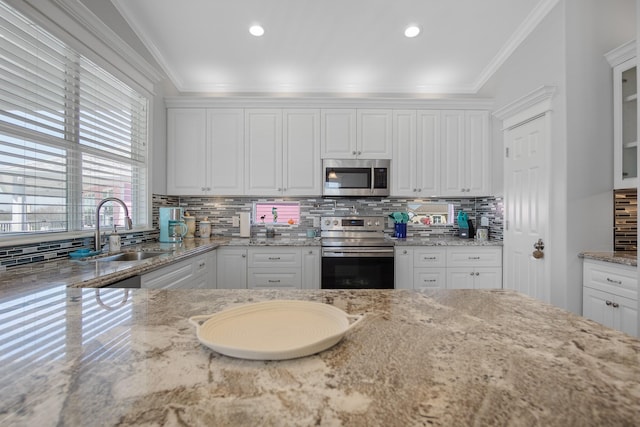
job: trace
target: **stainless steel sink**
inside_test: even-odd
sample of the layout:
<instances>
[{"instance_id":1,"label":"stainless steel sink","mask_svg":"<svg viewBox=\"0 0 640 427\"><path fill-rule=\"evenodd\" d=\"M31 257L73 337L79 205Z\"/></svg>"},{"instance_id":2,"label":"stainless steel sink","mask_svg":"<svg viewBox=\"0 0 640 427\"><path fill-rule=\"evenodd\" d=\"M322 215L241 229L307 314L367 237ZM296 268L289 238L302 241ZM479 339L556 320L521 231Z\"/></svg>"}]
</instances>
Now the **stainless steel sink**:
<instances>
[{"instance_id":1,"label":"stainless steel sink","mask_svg":"<svg viewBox=\"0 0 640 427\"><path fill-rule=\"evenodd\" d=\"M138 261L156 257L164 255L167 255L171 252L137 251L135 252L125 252L104 257L95 259L97 261L101 262L110 261Z\"/></svg>"}]
</instances>

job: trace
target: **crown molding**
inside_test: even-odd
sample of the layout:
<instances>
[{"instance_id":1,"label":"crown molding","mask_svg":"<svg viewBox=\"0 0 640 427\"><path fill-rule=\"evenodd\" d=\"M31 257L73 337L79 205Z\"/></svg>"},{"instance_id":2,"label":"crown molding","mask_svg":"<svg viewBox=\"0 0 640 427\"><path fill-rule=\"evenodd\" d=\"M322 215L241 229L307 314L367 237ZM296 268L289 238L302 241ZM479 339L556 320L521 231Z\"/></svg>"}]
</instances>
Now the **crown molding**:
<instances>
[{"instance_id":1,"label":"crown molding","mask_svg":"<svg viewBox=\"0 0 640 427\"><path fill-rule=\"evenodd\" d=\"M552 100L556 92L556 86L542 86L503 107L495 111L492 115L503 122L503 130L511 128L517 125L532 119L545 113L552 110Z\"/></svg>"},{"instance_id":2,"label":"crown molding","mask_svg":"<svg viewBox=\"0 0 640 427\"><path fill-rule=\"evenodd\" d=\"M614 67L632 58L636 57L636 43L635 39L634 39L606 53L605 57L611 66Z\"/></svg>"},{"instance_id":3,"label":"crown molding","mask_svg":"<svg viewBox=\"0 0 640 427\"><path fill-rule=\"evenodd\" d=\"M218 97L208 96L196 97L188 96L166 97L165 104L167 108L377 108L400 109L458 109L491 110L494 104L493 99L485 98L413 98L391 97L340 97L340 95L311 95L313 96L290 97L262 96L240 96Z\"/></svg>"},{"instance_id":4,"label":"crown molding","mask_svg":"<svg viewBox=\"0 0 640 427\"><path fill-rule=\"evenodd\" d=\"M473 85L474 94L478 92L497 71L511 55L537 27L540 23L557 4L561 0L541 0L516 30L495 56L483 70Z\"/></svg>"}]
</instances>

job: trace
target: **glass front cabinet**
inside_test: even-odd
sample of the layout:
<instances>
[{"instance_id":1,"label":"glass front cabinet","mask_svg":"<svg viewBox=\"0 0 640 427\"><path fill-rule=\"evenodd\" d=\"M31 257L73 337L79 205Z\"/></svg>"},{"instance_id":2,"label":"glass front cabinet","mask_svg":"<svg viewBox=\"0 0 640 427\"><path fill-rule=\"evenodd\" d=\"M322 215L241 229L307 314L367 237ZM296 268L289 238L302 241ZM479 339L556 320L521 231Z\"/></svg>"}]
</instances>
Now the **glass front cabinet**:
<instances>
[{"instance_id":1,"label":"glass front cabinet","mask_svg":"<svg viewBox=\"0 0 640 427\"><path fill-rule=\"evenodd\" d=\"M637 83L636 60L636 48L635 39L607 53L606 57L613 69L613 101L614 133L613 137L614 145L614 189L620 189L637 187L637 154L638 150L637 125Z\"/></svg>"}]
</instances>

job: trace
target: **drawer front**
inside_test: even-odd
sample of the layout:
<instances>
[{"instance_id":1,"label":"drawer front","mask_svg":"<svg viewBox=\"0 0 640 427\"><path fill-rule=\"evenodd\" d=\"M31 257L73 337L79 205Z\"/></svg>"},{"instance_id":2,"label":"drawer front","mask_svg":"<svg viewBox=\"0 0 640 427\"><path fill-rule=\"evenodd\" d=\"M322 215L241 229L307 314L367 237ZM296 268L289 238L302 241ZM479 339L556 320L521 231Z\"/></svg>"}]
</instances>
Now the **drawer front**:
<instances>
[{"instance_id":1,"label":"drawer front","mask_svg":"<svg viewBox=\"0 0 640 427\"><path fill-rule=\"evenodd\" d=\"M447 267L502 267L502 249L499 247L451 247L447 249Z\"/></svg>"},{"instance_id":2,"label":"drawer front","mask_svg":"<svg viewBox=\"0 0 640 427\"><path fill-rule=\"evenodd\" d=\"M413 283L414 289L435 289L439 288L442 289L446 288L446 268L416 268L414 271L414 278Z\"/></svg>"},{"instance_id":3,"label":"drawer front","mask_svg":"<svg viewBox=\"0 0 640 427\"><path fill-rule=\"evenodd\" d=\"M414 255L414 268L427 267L446 267L446 252L444 248L421 248L415 250Z\"/></svg>"},{"instance_id":4,"label":"drawer front","mask_svg":"<svg viewBox=\"0 0 640 427\"><path fill-rule=\"evenodd\" d=\"M248 265L250 268L255 267L279 267L301 267L301 253L300 249L283 249L261 248L250 249L248 251Z\"/></svg>"},{"instance_id":5,"label":"drawer front","mask_svg":"<svg viewBox=\"0 0 640 427\"><path fill-rule=\"evenodd\" d=\"M638 284L637 271L635 267L619 265L619 266L604 262L584 260L584 285L592 288L633 299L637 299L637 288Z\"/></svg>"},{"instance_id":6,"label":"drawer front","mask_svg":"<svg viewBox=\"0 0 640 427\"><path fill-rule=\"evenodd\" d=\"M186 260L163 268L144 275L141 278L141 287L144 288L160 289L173 288L179 288L186 285L192 277L194 273L194 266L192 260Z\"/></svg>"},{"instance_id":7,"label":"drawer front","mask_svg":"<svg viewBox=\"0 0 640 427\"><path fill-rule=\"evenodd\" d=\"M248 283L248 288L301 288L301 269L278 269L276 270L268 268L249 268L247 281Z\"/></svg>"}]
</instances>

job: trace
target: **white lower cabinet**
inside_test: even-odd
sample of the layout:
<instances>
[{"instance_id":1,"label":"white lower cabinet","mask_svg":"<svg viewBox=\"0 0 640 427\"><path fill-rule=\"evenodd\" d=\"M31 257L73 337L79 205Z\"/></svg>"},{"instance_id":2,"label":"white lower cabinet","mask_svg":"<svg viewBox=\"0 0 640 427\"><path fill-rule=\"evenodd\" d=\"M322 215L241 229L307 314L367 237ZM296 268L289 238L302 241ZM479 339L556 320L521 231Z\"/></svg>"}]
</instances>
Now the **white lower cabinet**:
<instances>
[{"instance_id":1,"label":"white lower cabinet","mask_svg":"<svg viewBox=\"0 0 640 427\"><path fill-rule=\"evenodd\" d=\"M218 253L217 258L217 284L218 288L227 289L247 289L247 249L234 247L222 247L217 249Z\"/></svg>"},{"instance_id":2,"label":"white lower cabinet","mask_svg":"<svg viewBox=\"0 0 640 427\"><path fill-rule=\"evenodd\" d=\"M214 250L167 266L148 273L141 276L141 288L164 289L193 289L216 288L216 258L218 253Z\"/></svg>"},{"instance_id":3,"label":"white lower cabinet","mask_svg":"<svg viewBox=\"0 0 640 427\"><path fill-rule=\"evenodd\" d=\"M583 266L583 316L614 329L620 330L632 336L638 336L638 325L637 318L638 314L637 297L637 271L636 267L585 259Z\"/></svg>"},{"instance_id":4,"label":"white lower cabinet","mask_svg":"<svg viewBox=\"0 0 640 427\"><path fill-rule=\"evenodd\" d=\"M218 288L247 288L251 289L270 288L320 289L320 248L280 246L270 246L268 247L228 248L219 248L218 261Z\"/></svg>"},{"instance_id":5,"label":"white lower cabinet","mask_svg":"<svg viewBox=\"0 0 640 427\"><path fill-rule=\"evenodd\" d=\"M395 288L400 289L428 289L432 288L465 289L493 289L502 287L502 247L457 246L453 247L421 246L413 247L395 247Z\"/></svg>"}]
</instances>

